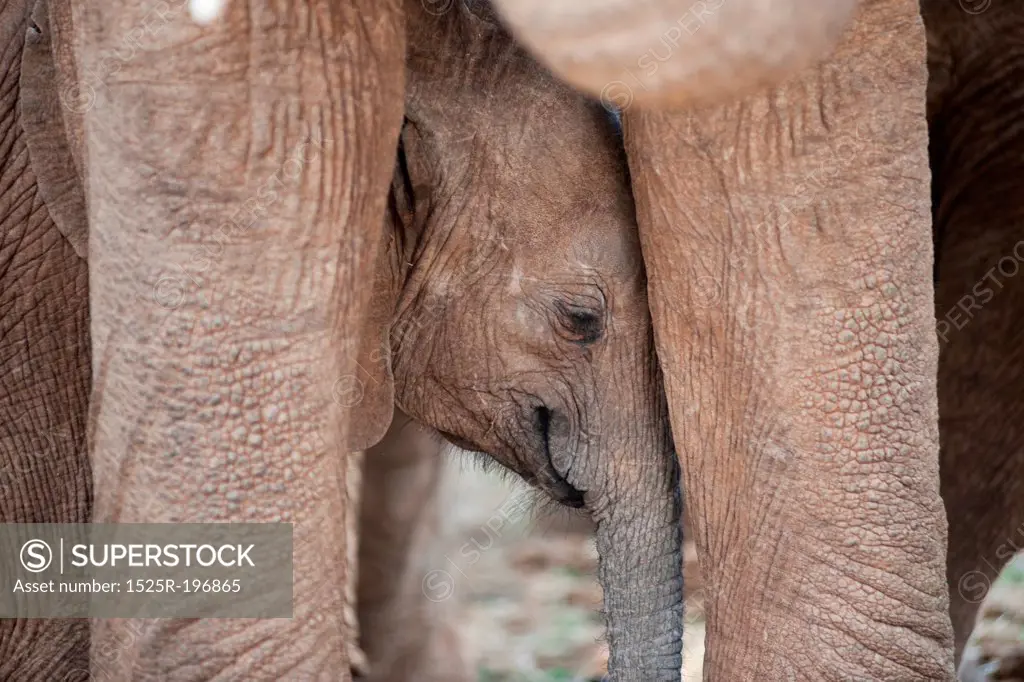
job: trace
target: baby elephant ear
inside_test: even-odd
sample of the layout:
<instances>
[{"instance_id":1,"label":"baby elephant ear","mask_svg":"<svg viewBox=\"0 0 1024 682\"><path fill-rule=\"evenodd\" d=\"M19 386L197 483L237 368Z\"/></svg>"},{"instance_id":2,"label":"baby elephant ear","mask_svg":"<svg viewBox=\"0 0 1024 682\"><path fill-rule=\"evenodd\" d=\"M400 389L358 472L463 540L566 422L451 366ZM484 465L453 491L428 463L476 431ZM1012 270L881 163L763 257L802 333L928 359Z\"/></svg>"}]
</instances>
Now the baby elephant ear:
<instances>
[{"instance_id":1,"label":"baby elephant ear","mask_svg":"<svg viewBox=\"0 0 1024 682\"><path fill-rule=\"evenodd\" d=\"M398 293L398 284L391 270L388 255L393 246L392 241L391 218L389 214L376 265L376 273L367 317L364 324L353 372L336 382L334 389L334 399L350 409L348 451L364 450L376 444L383 438L391 423L394 409L394 381L391 367L390 330Z\"/></svg>"}]
</instances>

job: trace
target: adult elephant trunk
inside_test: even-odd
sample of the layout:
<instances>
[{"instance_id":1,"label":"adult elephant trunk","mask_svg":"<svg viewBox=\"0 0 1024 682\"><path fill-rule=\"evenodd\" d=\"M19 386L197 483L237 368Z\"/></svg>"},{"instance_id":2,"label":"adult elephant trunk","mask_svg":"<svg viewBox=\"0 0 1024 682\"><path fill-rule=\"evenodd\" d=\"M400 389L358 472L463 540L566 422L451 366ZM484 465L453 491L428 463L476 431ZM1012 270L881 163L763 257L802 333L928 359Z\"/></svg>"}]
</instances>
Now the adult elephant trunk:
<instances>
[{"instance_id":1,"label":"adult elephant trunk","mask_svg":"<svg viewBox=\"0 0 1024 682\"><path fill-rule=\"evenodd\" d=\"M608 0L584 4L573 0L493 0L520 39L565 80L623 109L634 100L650 102L667 101L684 102L722 100L759 86L775 84L829 52L850 19L856 0Z\"/></svg>"}]
</instances>

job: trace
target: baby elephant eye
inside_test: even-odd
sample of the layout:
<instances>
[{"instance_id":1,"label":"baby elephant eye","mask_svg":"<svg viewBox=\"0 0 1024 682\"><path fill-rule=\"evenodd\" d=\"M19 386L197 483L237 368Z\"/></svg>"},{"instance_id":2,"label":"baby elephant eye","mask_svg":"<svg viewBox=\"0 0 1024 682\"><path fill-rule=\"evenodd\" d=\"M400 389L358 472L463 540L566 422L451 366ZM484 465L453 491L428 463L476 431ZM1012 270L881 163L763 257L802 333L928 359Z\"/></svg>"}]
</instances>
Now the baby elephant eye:
<instances>
[{"instance_id":1,"label":"baby elephant eye","mask_svg":"<svg viewBox=\"0 0 1024 682\"><path fill-rule=\"evenodd\" d=\"M561 335L567 340L580 345L592 344L601 338L604 330L604 312L562 301L555 303Z\"/></svg>"}]
</instances>

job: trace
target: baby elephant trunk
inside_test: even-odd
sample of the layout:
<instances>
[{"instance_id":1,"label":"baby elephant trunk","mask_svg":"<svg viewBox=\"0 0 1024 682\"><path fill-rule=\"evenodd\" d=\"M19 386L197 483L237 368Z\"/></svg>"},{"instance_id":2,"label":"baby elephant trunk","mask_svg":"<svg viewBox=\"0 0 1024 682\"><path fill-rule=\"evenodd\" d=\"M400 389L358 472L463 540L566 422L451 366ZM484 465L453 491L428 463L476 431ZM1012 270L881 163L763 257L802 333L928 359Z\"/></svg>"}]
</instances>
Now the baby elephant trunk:
<instances>
[{"instance_id":1,"label":"baby elephant trunk","mask_svg":"<svg viewBox=\"0 0 1024 682\"><path fill-rule=\"evenodd\" d=\"M607 679L613 682L680 681L683 617L681 503L678 485L678 466L665 416L664 424L657 428L661 436L636 439L644 443L644 451L609 453L616 457L601 491L588 490L587 503L597 524L596 540L600 558L599 579L603 589L610 650ZM653 449L652 440L658 441Z\"/></svg>"}]
</instances>

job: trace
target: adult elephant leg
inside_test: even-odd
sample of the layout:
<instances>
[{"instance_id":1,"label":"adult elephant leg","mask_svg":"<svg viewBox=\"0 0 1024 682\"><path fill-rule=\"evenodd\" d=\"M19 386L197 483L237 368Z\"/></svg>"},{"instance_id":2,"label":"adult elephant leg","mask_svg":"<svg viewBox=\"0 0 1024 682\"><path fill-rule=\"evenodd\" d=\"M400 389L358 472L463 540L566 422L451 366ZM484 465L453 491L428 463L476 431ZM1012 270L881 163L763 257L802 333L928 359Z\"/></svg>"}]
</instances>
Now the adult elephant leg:
<instances>
[{"instance_id":1,"label":"adult elephant leg","mask_svg":"<svg viewBox=\"0 0 1024 682\"><path fill-rule=\"evenodd\" d=\"M85 117L90 235L90 294L93 348L92 440L97 522L290 522L294 524L294 615L293 619L96 621L91 663L113 678L204 680L349 679L344 643L346 436L353 396L331 384L351 371L367 302L403 107L404 43L401 7L394 1L247 3L228 0L221 16L205 27L192 22L183 2L157 17L135 2L116 1L77 7L79 85L93 102ZM124 36L133 36L138 49L125 49Z\"/></svg>"},{"instance_id":2,"label":"adult elephant leg","mask_svg":"<svg viewBox=\"0 0 1024 682\"><path fill-rule=\"evenodd\" d=\"M445 498L446 484L442 446L438 436L397 410L386 438L365 453L363 505L360 520L359 583L358 604L361 632L370 670L368 682L468 682L474 678L465 662L452 618L461 587L448 571L445 542L451 523L446 516L455 506Z\"/></svg>"},{"instance_id":3,"label":"adult elephant leg","mask_svg":"<svg viewBox=\"0 0 1024 682\"><path fill-rule=\"evenodd\" d=\"M936 372L925 94L925 41L915 0L878 0L864 3L833 58L783 86L728 106L677 114L632 112L626 115L627 145L636 192L658 349L664 365L673 426L706 586L707 630L705 680L861 680L952 679L951 633L945 577L946 528L938 480Z\"/></svg>"},{"instance_id":4,"label":"adult elephant leg","mask_svg":"<svg viewBox=\"0 0 1024 682\"><path fill-rule=\"evenodd\" d=\"M48 28L42 25L29 32L31 2L14 1L0 7L0 157L0 523L83 523L89 520L91 484L85 445L89 387L88 286L86 262L55 222L43 198L36 164L41 156L30 152L28 130L44 116L59 116L59 107L51 107L43 92L54 85L36 80L36 66L49 59ZM74 619L0 620L0 679L29 681L85 679L88 663L88 622ZM24 63L29 85L20 84Z\"/></svg>"},{"instance_id":5,"label":"adult elephant leg","mask_svg":"<svg viewBox=\"0 0 1024 682\"><path fill-rule=\"evenodd\" d=\"M951 613L958 662L992 581L1016 552L1024 549L1024 437L1019 426L1024 410L1024 361L1020 356L1020 339L1024 337L1024 289L1019 275L1024 264L1024 198L1020 191L1024 137L1021 121L1024 92L1018 85L1024 77L1024 61L1019 38L1024 27L1024 8L1010 4L996 4L980 15L965 14L958 6L933 0L921 3L929 38L929 120L931 165L933 172L937 273L936 317L940 351L938 383L940 413L942 494L949 522L948 571Z\"/></svg>"}]
</instances>

